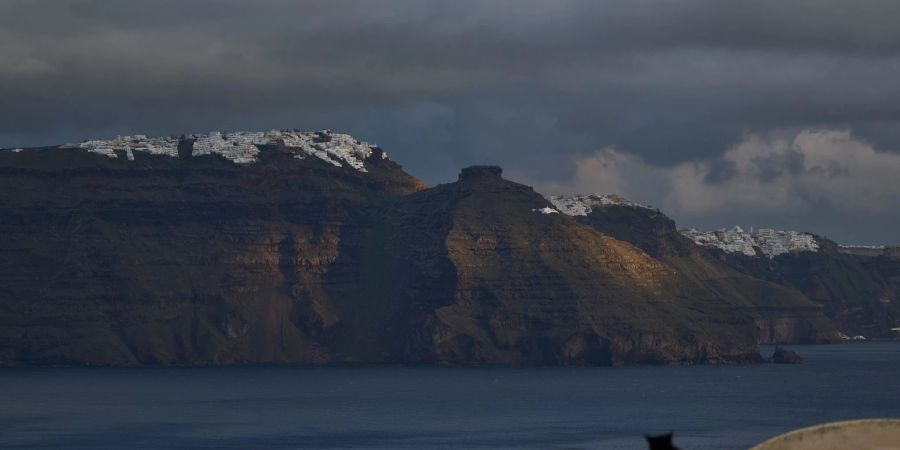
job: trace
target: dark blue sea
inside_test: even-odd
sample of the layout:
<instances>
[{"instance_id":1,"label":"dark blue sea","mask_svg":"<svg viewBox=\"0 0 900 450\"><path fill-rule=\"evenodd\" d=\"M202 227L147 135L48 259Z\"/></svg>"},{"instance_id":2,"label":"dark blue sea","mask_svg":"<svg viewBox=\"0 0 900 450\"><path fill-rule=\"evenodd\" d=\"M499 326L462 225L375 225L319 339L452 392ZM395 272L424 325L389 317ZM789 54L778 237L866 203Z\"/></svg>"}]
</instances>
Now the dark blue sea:
<instances>
[{"instance_id":1,"label":"dark blue sea","mask_svg":"<svg viewBox=\"0 0 900 450\"><path fill-rule=\"evenodd\" d=\"M876 417L900 417L900 342L865 342L831 346L790 346L808 361L802 365L693 366L590 368L447 368L401 367L313 368L287 367L217 368L45 368L0 370L0 449L332 449L355 448L410 449L437 448L496 448L646 449L642 434L675 431L675 443L684 450L745 448L791 429L834 420Z\"/></svg>"}]
</instances>

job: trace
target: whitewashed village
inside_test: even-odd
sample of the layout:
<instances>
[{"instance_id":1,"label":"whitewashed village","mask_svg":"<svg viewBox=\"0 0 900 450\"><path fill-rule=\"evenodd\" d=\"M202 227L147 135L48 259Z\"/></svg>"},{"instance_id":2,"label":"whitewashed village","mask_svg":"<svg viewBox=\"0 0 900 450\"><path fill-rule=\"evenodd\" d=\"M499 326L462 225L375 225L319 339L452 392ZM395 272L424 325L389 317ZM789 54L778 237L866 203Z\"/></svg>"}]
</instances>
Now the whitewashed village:
<instances>
[{"instance_id":1,"label":"whitewashed village","mask_svg":"<svg viewBox=\"0 0 900 450\"><path fill-rule=\"evenodd\" d=\"M635 202L615 194L608 194L594 193L592 194L569 196L551 196L546 198L556 207L558 211L571 216L586 216L592 212L594 208L600 208L608 206L624 206L638 208L652 209L650 206Z\"/></svg>"},{"instance_id":2,"label":"whitewashed village","mask_svg":"<svg viewBox=\"0 0 900 450\"><path fill-rule=\"evenodd\" d=\"M340 168L344 163L359 171L366 172L365 161L373 155L377 146L356 140L352 136L324 130L315 132L287 131L272 130L263 132L227 132L213 131L206 134L195 134L185 135L184 139L193 140L192 156L217 154L236 164L256 163L260 145L281 145L294 152L294 157L300 159L313 156ZM114 139L98 140L89 140L78 143L65 144L60 148L76 148L103 155L112 158L118 158L118 152L124 152L128 160L134 160L134 152L146 152L153 155L178 157L178 148L182 138L176 137L150 137L140 134L114 137ZM386 159L387 155L382 150L381 158Z\"/></svg>"},{"instance_id":3,"label":"whitewashed village","mask_svg":"<svg viewBox=\"0 0 900 450\"><path fill-rule=\"evenodd\" d=\"M699 245L718 248L727 253L739 253L749 256L765 256L770 258L790 252L818 251L819 246L814 236L810 234L791 230L777 230L768 228L752 229L748 232L739 226L730 229L704 230L693 228L683 229L681 233Z\"/></svg>"},{"instance_id":4,"label":"whitewashed village","mask_svg":"<svg viewBox=\"0 0 900 450\"><path fill-rule=\"evenodd\" d=\"M727 253L739 253L749 256L763 256L771 258L787 252L818 251L819 246L814 236L810 234L791 230L779 230L764 228L748 232L739 226L729 229L705 230L690 228L679 231L700 246L719 248ZM654 209L647 205L632 201L615 194L595 194L568 196L551 196L547 198L557 209L547 208L534 210L546 214L559 212L572 216L586 216L595 209L610 206L623 206L637 208Z\"/></svg>"}]
</instances>

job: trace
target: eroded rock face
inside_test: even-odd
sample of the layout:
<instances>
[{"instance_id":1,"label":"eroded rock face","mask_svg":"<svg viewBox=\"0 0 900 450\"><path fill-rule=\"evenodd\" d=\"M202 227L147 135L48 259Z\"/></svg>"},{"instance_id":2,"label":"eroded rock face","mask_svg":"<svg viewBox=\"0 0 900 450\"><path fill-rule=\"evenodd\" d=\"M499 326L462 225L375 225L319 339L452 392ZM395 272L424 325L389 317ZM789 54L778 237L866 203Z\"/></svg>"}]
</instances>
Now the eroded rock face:
<instances>
[{"instance_id":1,"label":"eroded rock face","mask_svg":"<svg viewBox=\"0 0 900 450\"><path fill-rule=\"evenodd\" d=\"M458 177L459 181L476 181L486 179L502 179L502 169L498 166L471 166L462 169Z\"/></svg>"},{"instance_id":2,"label":"eroded rock face","mask_svg":"<svg viewBox=\"0 0 900 450\"><path fill-rule=\"evenodd\" d=\"M550 205L529 187L501 179L496 171L464 170L458 182L429 189L401 198L391 209L391 244L405 251L397 261L404 269L390 285L401 287L390 294L409 311L408 322L414 324L405 357L412 361L463 364L603 364L758 361L755 326L748 315L726 304L633 245L602 234L562 214L540 214L533 211Z\"/></svg>"},{"instance_id":3,"label":"eroded rock face","mask_svg":"<svg viewBox=\"0 0 900 450\"><path fill-rule=\"evenodd\" d=\"M365 214L389 198L418 190L423 186L386 158L371 158L365 172L329 164L316 158L298 159L291 153L268 147L253 165L238 166L216 155L171 157L135 151L133 160L70 149L27 150L16 154L0 154L0 277L0 364L219 364L289 362L316 363L340 361L350 357L334 343L338 327L356 316L338 308L325 280L357 263L343 258L342 247L359 235Z\"/></svg>"},{"instance_id":4,"label":"eroded rock face","mask_svg":"<svg viewBox=\"0 0 900 450\"><path fill-rule=\"evenodd\" d=\"M840 342L840 336L835 336L835 328L833 322L823 315L822 308L817 306L803 307L799 305L773 308L759 307L752 310L759 333L759 343L764 344L784 343L789 344L831 344Z\"/></svg>"},{"instance_id":5,"label":"eroded rock face","mask_svg":"<svg viewBox=\"0 0 900 450\"><path fill-rule=\"evenodd\" d=\"M465 168L458 182L428 189L373 147L370 153L356 153L366 171L342 160L305 157L282 145L258 145L252 163L238 164L216 153L194 155L190 141L181 140L175 154L158 155L148 150L110 155L78 149L51 148L0 153L0 335L0 364L201 364L408 362L446 364L558 364L581 365L758 361L756 317L743 304L726 301L720 291L727 287L673 268L664 245L646 248L560 213L539 213L553 206L529 187L503 180L499 167ZM648 223L654 234L668 234L667 223Z\"/></svg>"},{"instance_id":6,"label":"eroded rock face","mask_svg":"<svg viewBox=\"0 0 900 450\"><path fill-rule=\"evenodd\" d=\"M741 255L719 255L722 262L746 274L794 288L822 307L825 314L834 321L840 331L851 336L859 335L888 338L897 336L892 329L900 325L900 261L885 254L877 256L844 253L834 242L817 236L820 247L819 252L788 253L771 258L752 258Z\"/></svg>"},{"instance_id":7,"label":"eroded rock face","mask_svg":"<svg viewBox=\"0 0 900 450\"><path fill-rule=\"evenodd\" d=\"M714 251L696 245L677 231L674 221L658 211L650 208L611 204L598 208L583 216L574 216L577 221L617 238L632 243L676 271L712 292L723 301L742 309L755 319L759 343L825 343L840 342L835 326L823 313L823 308L794 289L744 273L719 260Z\"/></svg>"},{"instance_id":8,"label":"eroded rock face","mask_svg":"<svg viewBox=\"0 0 900 450\"><path fill-rule=\"evenodd\" d=\"M215 154L194 156L182 141L177 157L135 151L131 160L73 149L31 150L0 155L0 230L6 238L0 244L0 361L4 364L193 364L408 362L455 364L603 364L759 361L753 319L632 244L607 236L564 215L533 212L551 206L531 188L503 180L499 168L464 169L459 182L427 189L383 157L365 160L366 173L311 158L301 159L277 146L261 147L252 164L239 166Z\"/></svg>"}]
</instances>

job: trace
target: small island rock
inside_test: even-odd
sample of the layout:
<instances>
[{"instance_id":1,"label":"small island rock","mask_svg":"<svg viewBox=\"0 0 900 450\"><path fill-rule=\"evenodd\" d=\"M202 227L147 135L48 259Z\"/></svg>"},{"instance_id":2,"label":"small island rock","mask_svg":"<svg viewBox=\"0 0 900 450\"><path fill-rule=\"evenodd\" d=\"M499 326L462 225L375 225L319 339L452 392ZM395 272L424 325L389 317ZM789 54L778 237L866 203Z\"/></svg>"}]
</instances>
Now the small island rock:
<instances>
[{"instance_id":1,"label":"small island rock","mask_svg":"<svg viewBox=\"0 0 900 450\"><path fill-rule=\"evenodd\" d=\"M796 353L790 350L780 347L776 347L772 357L772 362L776 364L800 364L803 362L803 358Z\"/></svg>"}]
</instances>

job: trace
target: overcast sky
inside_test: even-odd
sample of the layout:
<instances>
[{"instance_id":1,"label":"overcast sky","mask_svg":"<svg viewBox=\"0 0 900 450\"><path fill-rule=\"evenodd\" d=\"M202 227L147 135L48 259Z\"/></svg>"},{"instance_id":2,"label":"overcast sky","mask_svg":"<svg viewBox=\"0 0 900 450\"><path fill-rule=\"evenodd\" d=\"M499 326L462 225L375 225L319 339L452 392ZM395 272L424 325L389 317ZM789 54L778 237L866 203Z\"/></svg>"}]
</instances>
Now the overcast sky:
<instances>
[{"instance_id":1,"label":"overcast sky","mask_svg":"<svg viewBox=\"0 0 900 450\"><path fill-rule=\"evenodd\" d=\"M483 162L503 165L507 178L531 184L543 193L615 192L661 208L683 226L770 226L812 231L845 242L900 244L900 4L897 0L701 1L492 0L488 1L314 1L252 0L195 1L1 0L0 5L0 147L32 146L135 133L167 135L218 129L331 128L380 145L410 172L431 184L454 180L460 167Z\"/></svg>"}]
</instances>

